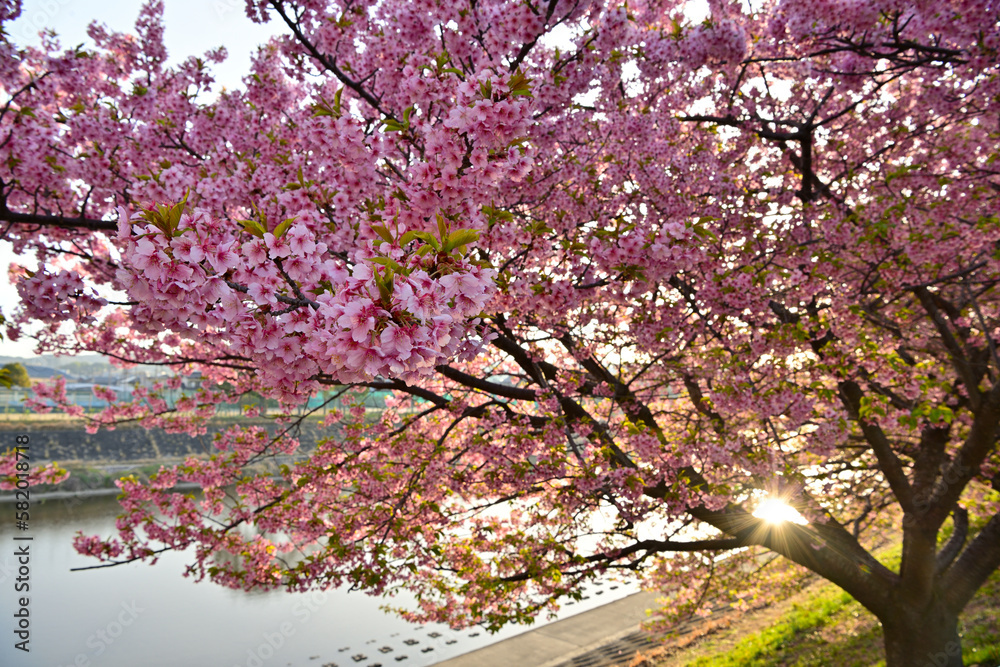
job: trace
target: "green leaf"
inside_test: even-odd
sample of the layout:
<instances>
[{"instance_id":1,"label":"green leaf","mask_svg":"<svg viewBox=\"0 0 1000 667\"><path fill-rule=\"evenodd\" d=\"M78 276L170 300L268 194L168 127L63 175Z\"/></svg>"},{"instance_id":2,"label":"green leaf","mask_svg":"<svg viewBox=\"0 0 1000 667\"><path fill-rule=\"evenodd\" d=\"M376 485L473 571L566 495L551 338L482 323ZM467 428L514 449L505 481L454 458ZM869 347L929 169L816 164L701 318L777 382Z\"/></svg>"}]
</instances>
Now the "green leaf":
<instances>
[{"instance_id":1,"label":"green leaf","mask_svg":"<svg viewBox=\"0 0 1000 667\"><path fill-rule=\"evenodd\" d=\"M168 226L168 230L171 232L177 228L187 202L188 194L185 194L184 198L174 205L170 207L167 213L166 220Z\"/></svg>"},{"instance_id":2,"label":"green leaf","mask_svg":"<svg viewBox=\"0 0 1000 667\"><path fill-rule=\"evenodd\" d=\"M511 97L522 96L532 97L529 84L531 80L518 69L509 82L510 93Z\"/></svg>"},{"instance_id":3,"label":"green leaf","mask_svg":"<svg viewBox=\"0 0 1000 667\"><path fill-rule=\"evenodd\" d=\"M276 238L280 238L284 236L287 232L293 222L294 222L295 218L286 219L276 227L273 233Z\"/></svg>"},{"instance_id":4,"label":"green leaf","mask_svg":"<svg viewBox=\"0 0 1000 667\"><path fill-rule=\"evenodd\" d=\"M387 257L376 257L371 259L372 262L386 267L393 272L400 274L407 275L409 272L395 261Z\"/></svg>"},{"instance_id":5,"label":"green leaf","mask_svg":"<svg viewBox=\"0 0 1000 667\"><path fill-rule=\"evenodd\" d=\"M370 229L377 234L383 239L390 244L394 243L393 237L390 231L383 225L371 225Z\"/></svg>"},{"instance_id":6,"label":"green leaf","mask_svg":"<svg viewBox=\"0 0 1000 667\"><path fill-rule=\"evenodd\" d=\"M462 230L456 230L450 233L445 241L443 248L445 252L450 252L455 249L475 241L479 238L479 231L464 229Z\"/></svg>"},{"instance_id":7,"label":"green leaf","mask_svg":"<svg viewBox=\"0 0 1000 667\"><path fill-rule=\"evenodd\" d=\"M384 121L384 131L391 132L404 131L406 128L394 119L390 118Z\"/></svg>"},{"instance_id":8,"label":"green leaf","mask_svg":"<svg viewBox=\"0 0 1000 667\"><path fill-rule=\"evenodd\" d=\"M334 97L333 109L335 117L338 118L341 116L341 100L344 87L342 86L336 90Z\"/></svg>"},{"instance_id":9,"label":"green leaf","mask_svg":"<svg viewBox=\"0 0 1000 667\"><path fill-rule=\"evenodd\" d=\"M532 224L530 230L533 235L545 235L554 232L553 228L549 226L543 221L537 221ZM621 230L617 230L613 232L608 232L608 230L595 230L597 233L602 231L616 237L621 233Z\"/></svg>"},{"instance_id":10,"label":"green leaf","mask_svg":"<svg viewBox=\"0 0 1000 667\"><path fill-rule=\"evenodd\" d=\"M339 87L335 92L332 104L321 96L320 101L311 107L314 117L318 117L329 116L338 119L342 116L341 103L341 98L344 87Z\"/></svg>"},{"instance_id":11,"label":"green leaf","mask_svg":"<svg viewBox=\"0 0 1000 667\"><path fill-rule=\"evenodd\" d=\"M401 237L400 244L401 246L415 239L419 239L432 246L435 252L439 251L441 246L437 239L431 233L420 231L409 231Z\"/></svg>"},{"instance_id":12,"label":"green leaf","mask_svg":"<svg viewBox=\"0 0 1000 667\"><path fill-rule=\"evenodd\" d=\"M387 267L384 277L380 277L379 273L376 271L374 275L377 287L379 291L382 303L387 309L391 304L391 298L393 290L394 274L392 270Z\"/></svg>"},{"instance_id":13,"label":"green leaf","mask_svg":"<svg viewBox=\"0 0 1000 667\"><path fill-rule=\"evenodd\" d=\"M490 220L499 219L506 221L511 221L514 219L514 215L508 211L488 206L482 206L481 210Z\"/></svg>"},{"instance_id":14,"label":"green leaf","mask_svg":"<svg viewBox=\"0 0 1000 667\"><path fill-rule=\"evenodd\" d=\"M692 231L697 235L703 238L707 238L714 242L718 242L718 237L711 231L700 224L692 225Z\"/></svg>"},{"instance_id":15,"label":"green leaf","mask_svg":"<svg viewBox=\"0 0 1000 667\"><path fill-rule=\"evenodd\" d=\"M263 238L266 230L257 221L248 219L244 220L238 220L238 221L247 233L259 238Z\"/></svg>"}]
</instances>

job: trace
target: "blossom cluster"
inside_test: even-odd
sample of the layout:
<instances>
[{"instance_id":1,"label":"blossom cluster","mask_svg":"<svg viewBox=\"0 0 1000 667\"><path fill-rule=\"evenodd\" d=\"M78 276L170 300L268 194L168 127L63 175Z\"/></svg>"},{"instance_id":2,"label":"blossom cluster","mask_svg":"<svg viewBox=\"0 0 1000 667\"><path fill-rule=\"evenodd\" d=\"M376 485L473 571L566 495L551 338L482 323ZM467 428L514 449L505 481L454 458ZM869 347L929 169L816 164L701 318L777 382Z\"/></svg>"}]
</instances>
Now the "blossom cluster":
<instances>
[{"instance_id":1,"label":"blossom cluster","mask_svg":"<svg viewBox=\"0 0 1000 667\"><path fill-rule=\"evenodd\" d=\"M97 313L107 304L106 300L97 295L78 272L67 270L51 270L45 266L16 283L17 290L25 309L25 317L50 325L57 325L67 322L71 322L81 325L91 325L95 323Z\"/></svg>"},{"instance_id":2,"label":"blossom cluster","mask_svg":"<svg viewBox=\"0 0 1000 667\"><path fill-rule=\"evenodd\" d=\"M461 354L472 354L482 340L469 338L492 291L493 270L472 264L454 248L443 249L429 260L380 239L379 252L391 252L395 260L378 254L370 241L368 253L358 252L351 267L329 254L320 234L302 222L287 221L278 229L254 234L213 219L202 210L179 215L168 233L148 221L149 212L131 216L122 208L118 227L125 268L119 269L119 280L138 303L132 312L135 325L149 333L172 333L222 347L257 362L259 375L271 386L307 381L322 373L343 382L361 381L379 376L413 378L430 373L435 365Z\"/></svg>"}]
</instances>

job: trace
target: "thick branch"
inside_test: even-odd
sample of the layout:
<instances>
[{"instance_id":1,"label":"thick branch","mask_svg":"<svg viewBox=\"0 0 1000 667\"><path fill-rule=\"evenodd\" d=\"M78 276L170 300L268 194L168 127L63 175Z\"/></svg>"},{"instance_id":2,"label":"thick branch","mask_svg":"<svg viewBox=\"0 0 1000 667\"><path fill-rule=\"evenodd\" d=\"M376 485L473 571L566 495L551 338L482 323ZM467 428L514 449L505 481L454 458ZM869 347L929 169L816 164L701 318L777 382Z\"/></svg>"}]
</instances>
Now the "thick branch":
<instances>
[{"instance_id":1,"label":"thick branch","mask_svg":"<svg viewBox=\"0 0 1000 667\"><path fill-rule=\"evenodd\" d=\"M528 54L536 44L541 34L539 34L529 42L524 43L510 64L509 69L512 72L518 68ZM543 25L543 31L551 19L559 0L549 0L544 24Z\"/></svg>"},{"instance_id":2,"label":"thick branch","mask_svg":"<svg viewBox=\"0 0 1000 667\"><path fill-rule=\"evenodd\" d=\"M731 115L723 116L701 115L687 115L679 117L679 120L689 122L710 122L715 124L743 129L747 129L745 125L748 121L741 120ZM762 127L748 129L753 133L762 138L777 141L800 141L802 137L802 131L799 129L789 132L781 132L768 130Z\"/></svg>"},{"instance_id":3,"label":"thick branch","mask_svg":"<svg viewBox=\"0 0 1000 667\"><path fill-rule=\"evenodd\" d=\"M815 524L801 526L789 523L774 525L753 516L738 506L730 505L726 509L718 511L700 507L689 510L692 516L742 541L743 545L759 545L771 550L835 583L875 614L880 615L887 609L890 587L885 585L896 577L862 548L841 528Z\"/></svg>"},{"instance_id":4,"label":"thick branch","mask_svg":"<svg viewBox=\"0 0 1000 667\"><path fill-rule=\"evenodd\" d=\"M353 80L337 65L335 60L321 53L318 49L303 33L298 23L292 20L285 10L282 0L271 0L271 5L289 28L299 42L323 67L333 73L336 78L357 94L376 110L387 118L394 118L392 114L382 108L379 100L362 86L360 82Z\"/></svg>"},{"instance_id":5,"label":"thick branch","mask_svg":"<svg viewBox=\"0 0 1000 667\"><path fill-rule=\"evenodd\" d=\"M980 400L980 391L978 387L978 382L970 364L961 347L937 306L932 295L926 287L916 287L912 290L932 320L957 372L965 385L973 410L977 410Z\"/></svg>"},{"instance_id":6,"label":"thick branch","mask_svg":"<svg viewBox=\"0 0 1000 667\"><path fill-rule=\"evenodd\" d=\"M1000 424L1000 382L991 389L982 402L979 410L975 411L975 417L966 440L942 475L942 480L929 500L928 521L930 527L937 527L941 525L956 505L969 481L977 474L984 460L997 447L997 429Z\"/></svg>"},{"instance_id":7,"label":"thick branch","mask_svg":"<svg viewBox=\"0 0 1000 667\"><path fill-rule=\"evenodd\" d=\"M859 385L853 381L844 381L839 384L841 399L851 417L858 423L868 443L879 461L879 465L889 485L904 511L911 511L913 507L912 489L901 464L885 434L878 425L863 420L860 415L863 393Z\"/></svg>"},{"instance_id":8,"label":"thick branch","mask_svg":"<svg viewBox=\"0 0 1000 667\"><path fill-rule=\"evenodd\" d=\"M687 390L692 403L697 411L707 417L712 421L714 430L720 435L723 433L725 424L721 415L710 407L704 398L703 394L695 379L689 375L685 374L682 379Z\"/></svg>"},{"instance_id":9,"label":"thick branch","mask_svg":"<svg viewBox=\"0 0 1000 667\"><path fill-rule=\"evenodd\" d=\"M619 556L627 555L642 550L661 552L686 552L731 550L745 546L738 538L719 538L688 542L681 542L669 540L645 540L637 543L619 552Z\"/></svg>"},{"instance_id":10,"label":"thick branch","mask_svg":"<svg viewBox=\"0 0 1000 667\"><path fill-rule=\"evenodd\" d=\"M490 394L518 400L537 401L537 395L534 390L525 388L509 386L475 377L446 365L439 365L434 368L444 376L467 387L486 392Z\"/></svg>"},{"instance_id":11,"label":"thick branch","mask_svg":"<svg viewBox=\"0 0 1000 667\"><path fill-rule=\"evenodd\" d=\"M9 210L4 207L0 207L0 221L16 224L22 224L35 225L43 227L69 228L82 229L94 231L112 231L117 230L118 223L114 221L101 220L81 217L73 218L55 215L18 213Z\"/></svg>"},{"instance_id":12,"label":"thick branch","mask_svg":"<svg viewBox=\"0 0 1000 667\"><path fill-rule=\"evenodd\" d=\"M646 552L644 558L655 553L681 552L721 551L737 549L746 546L737 538L719 538L696 541L682 542L667 540L644 540L636 542L616 552L594 554L583 559L586 563L603 562L611 563L628 557L641 552ZM537 576L537 572L522 572L500 579L506 582L527 581Z\"/></svg>"},{"instance_id":13,"label":"thick branch","mask_svg":"<svg viewBox=\"0 0 1000 667\"><path fill-rule=\"evenodd\" d=\"M954 564L947 570L941 583L941 589L944 593L946 601L951 610L956 613L962 610L988 578L1000 568L1000 513L994 516L973 540Z\"/></svg>"},{"instance_id":14,"label":"thick branch","mask_svg":"<svg viewBox=\"0 0 1000 667\"><path fill-rule=\"evenodd\" d=\"M961 507L958 507L953 514L954 528L953 533L939 553L936 560L936 569L935 574L939 575L946 571L960 552L966 541L968 534L969 518L968 511Z\"/></svg>"}]
</instances>

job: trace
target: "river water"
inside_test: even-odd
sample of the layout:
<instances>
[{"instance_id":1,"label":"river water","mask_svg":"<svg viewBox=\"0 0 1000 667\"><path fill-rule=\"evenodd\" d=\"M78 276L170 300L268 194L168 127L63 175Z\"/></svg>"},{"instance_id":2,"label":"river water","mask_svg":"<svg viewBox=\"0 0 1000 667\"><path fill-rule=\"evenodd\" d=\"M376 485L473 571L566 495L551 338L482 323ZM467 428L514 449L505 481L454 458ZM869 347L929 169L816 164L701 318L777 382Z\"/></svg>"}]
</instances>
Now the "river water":
<instances>
[{"instance_id":1,"label":"river water","mask_svg":"<svg viewBox=\"0 0 1000 667\"><path fill-rule=\"evenodd\" d=\"M120 508L112 496L32 502L29 531L15 530L13 504L0 501L0 665L4 667L415 667L430 665L531 629L520 625L491 635L478 628L455 631L440 625L415 626L378 609L386 601L341 590L300 594L283 592L245 593L182 577L185 554L166 553L155 566L142 563L71 573L70 568L92 565L97 561L75 554L70 543L76 531L105 536L114 532L114 519ZM560 619L636 592L636 588L607 583L589 587L583 601L562 609ZM29 596L30 641L28 654L15 648L19 597ZM29 593L17 592L19 563L15 552L26 544L29 548Z\"/></svg>"}]
</instances>

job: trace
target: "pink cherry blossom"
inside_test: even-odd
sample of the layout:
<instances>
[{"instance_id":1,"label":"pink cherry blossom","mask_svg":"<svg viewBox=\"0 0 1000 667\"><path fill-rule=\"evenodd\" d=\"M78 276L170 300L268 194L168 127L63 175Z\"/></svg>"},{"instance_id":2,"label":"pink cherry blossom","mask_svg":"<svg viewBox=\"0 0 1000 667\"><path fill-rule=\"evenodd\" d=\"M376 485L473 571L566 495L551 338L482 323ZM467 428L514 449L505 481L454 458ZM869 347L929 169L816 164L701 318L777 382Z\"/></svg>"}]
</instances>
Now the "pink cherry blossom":
<instances>
[{"instance_id":1,"label":"pink cherry blossom","mask_svg":"<svg viewBox=\"0 0 1000 667\"><path fill-rule=\"evenodd\" d=\"M77 550L103 561L154 559L159 550L194 546L187 574L237 588L356 586L379 596L405 588L421 596L407 618L496 627L553 607L593 577L636 572L674 596L654 625L705 612L723 600L742 609L792 587L805 568L836 583L881 620L889 667L919 664L959 643L957 616L997 565L1000 546L998 487L1000 230L997 160L1000 30L995 3L977 1L709 0L698 17L680 0L603 1L429 0L339 1L247 0L247 14L287 30L256 53L242 87L220 92L211 79L220 51L167 65L159 1L146 4L131 36L92 26L93 50L60 51L52 40L27 49L0 38L0 221L18 259L10 270L21 304L4 318L6 335L35 337L38 353L103 353L122 365L151 364L179 374L121 397L99 389L109 406L86 416L58 382L37 385L30 408L75 413L91 431L127 422L200 436L222 405L244 405L246 415L275 421L276 430L245 424L218 434L210 453L165 469L148 482L124 479L117 537L78 537ZM791 504L809 524L772 523L754 513L765 501ZM885 535L901 535L903 557L898 572L872 554ZM327 431L306 448L295 435L319 421ZM171 491L179 481L202 485L200 501ZM0 23L16 14L17 2L0 6ZM783 559L759 571L768 551Z\"/></svg>"}]
</instances>

